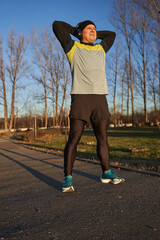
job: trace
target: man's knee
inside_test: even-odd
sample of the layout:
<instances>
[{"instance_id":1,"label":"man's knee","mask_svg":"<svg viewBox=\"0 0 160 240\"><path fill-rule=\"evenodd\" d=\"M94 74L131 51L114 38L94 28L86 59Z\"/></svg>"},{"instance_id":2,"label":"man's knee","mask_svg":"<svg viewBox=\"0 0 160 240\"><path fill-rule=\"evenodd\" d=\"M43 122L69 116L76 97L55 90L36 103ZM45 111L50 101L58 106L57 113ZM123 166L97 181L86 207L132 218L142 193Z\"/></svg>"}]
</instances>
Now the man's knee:
<instances>
[{"instance_id":1,"label":"man's knee","mask_svg":"<svg viewBox=\"0 0 160 240\"><path fill-rule=\"evenodd\" d=\"M97 143L100 144L105 144L107 141L107 135L105 134L100 135L96 136L97 140Z\"/></svg>"}]
</instances>

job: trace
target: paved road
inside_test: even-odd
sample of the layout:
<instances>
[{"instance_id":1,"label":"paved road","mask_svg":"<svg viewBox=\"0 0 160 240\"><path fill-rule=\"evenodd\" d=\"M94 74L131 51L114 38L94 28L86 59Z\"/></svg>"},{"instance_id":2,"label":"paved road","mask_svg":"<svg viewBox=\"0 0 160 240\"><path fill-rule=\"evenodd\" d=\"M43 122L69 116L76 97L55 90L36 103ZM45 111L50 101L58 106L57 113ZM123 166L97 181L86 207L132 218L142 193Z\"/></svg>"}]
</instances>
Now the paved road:
<instances>
[{"instance_id":1,"label":"paved road","mask_svg":"<svg viewBox=\"0 0 160 240\"><path fill-rule=\"evenodd\" d=\"M1 211L0 218L0 239L57 240L135 240L160 240L160 178L128 171L115 170L119 175L126 178L126 182L120 185L102 184L99 180L99 176L101 172L100 166L92 164L76 161L73 176L73 181L76 193L61 193L61 181L63 177L63 159L54 155L28 149L18 144L8 141L0 141L0 207Z\"/></svg>"}]
</instances>

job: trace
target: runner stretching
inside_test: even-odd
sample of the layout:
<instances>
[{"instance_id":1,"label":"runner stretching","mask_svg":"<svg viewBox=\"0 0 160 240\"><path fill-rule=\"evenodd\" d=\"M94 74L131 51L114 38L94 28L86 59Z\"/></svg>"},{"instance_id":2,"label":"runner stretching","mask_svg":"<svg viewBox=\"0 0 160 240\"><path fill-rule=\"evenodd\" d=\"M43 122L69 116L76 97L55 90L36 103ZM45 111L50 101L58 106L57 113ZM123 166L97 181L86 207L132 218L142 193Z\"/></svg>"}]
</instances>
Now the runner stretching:
<instances>
[{"instance_id":1,"label":"runner stretching","mask_svg":"<svg viewBox=\"0 0 160 240\"><path fill-rule=\"evenodd\" d=\"M61 44L66 54L70 64L72 77L71 101L70 118L70 129L69 138L64 150L64 172L65 176L63 180L62 188L62 192L73 192L74 188L72 184L72 170L76 158L77 146L84 130L86 123L90 121L97 140L97 154L100 160L102 169L102 175L100 179L102 183L109 183L118 184L124 182L125 180L119 177L109 169L109 148L107 138L107 130L109 119L109 111L106 96L108 93L108 88L106 79L105 64L105 55L111 47L115 38L115 33L110 31L97 31L95 24L91 21L87 20L78 24L75 28L67 23L60 21L53 21L53 31ZM80 40L80 42L72 40L70 34L74 36ZM94 43L96 39L102 39L101 43L95 45Z\"/></svg>"}]
</instances>

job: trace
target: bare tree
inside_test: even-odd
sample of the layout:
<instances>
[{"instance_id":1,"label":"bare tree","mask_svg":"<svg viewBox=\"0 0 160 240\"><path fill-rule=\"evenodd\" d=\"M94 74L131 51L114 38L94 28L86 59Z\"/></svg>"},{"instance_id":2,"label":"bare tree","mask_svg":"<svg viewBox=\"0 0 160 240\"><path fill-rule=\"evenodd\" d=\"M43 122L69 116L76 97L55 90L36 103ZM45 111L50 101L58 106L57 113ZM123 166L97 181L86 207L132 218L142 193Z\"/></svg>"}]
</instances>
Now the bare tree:
<instances>
[{"instance_id":1,"label":"bare tree","mask_svg":"<svg viewBox=\"0 0 160 240\"><path fill-rule=\"evenodd\" d=\"M159 42L160 34L160 1L158 0L144 0L146 1L140 0L133 0L133 2L134 2L142 8L145 12L147 16L147 17L151 23L151 24L148 25L140 24L139 27L148 31L154 34L156 39L157 44L158 44L159 66L160 66L160 40ZM159 68L159 107L160 105L160 67Z\"/></svg>"},{"instance_id":2,"label":"bare tree","mask_svg":"<svg viewBox=\"0 0 160 240\"><path fill-rule=\"evenodd\" d=\"M148 77L147 75L149 82L149 92L152 103L153 101L155 115L157 115L157 104L158 88L158 77L157 79L158 74L158 70L157 66L158 67L157 63L154 63L152 64L150 69L147 69L147 73Z\"/></svg>"},{"instance_id":3,"label":"bare tree","mask_svg":"<svg viewBox=\"0 0 160 240\"><path fill-rule=\"evenodd\" d=\"M145 115L144 119L144 123L147 124L148 122L147 102L147 92L146 73L146 68L149 60L150 50L151 52L151 47L149 47L148 43L150 43L151 39L148 32L147 32L146 28L148 28L151 23L143 9L138 8L136 8L137 11L134 16L134 28L137 34L137 38L135 38L136 50L137 50L136 53L135 59L137 63L138 67L137 71L136 72L137 79L139 79L139 81L136 81L137 88L137 92L143 97L144 111L144 115ZM150 37L150 42L149 40Z\"/></svg>"},{"instance_id":4,"label":"bare tree","mask_svg":"<svg viewBox=\"0 0 160 240\"><path fill-rule=\"evenodd\" d=\"M27 61L25 60L25 56L28 45L28 41L25 37L24 35L20 34L19 35L15 32L14 27L12 27L9 33L7 41L8 42L7 49L7 53L9 61L9 64L6 69L7 69L12 85L12 90L11 109L11 115L10 119L9 130L11 130L13 122L14 114L15 92L15 91L18 86L17 87L17 82L23 77L25 76L29 69L29 67Z\"/></svg>"},{"instance_id":5,"label":"bare tree","mask_svg":"<svg viewBox=\"0 0 160 240\"><path fill-rule=\"evenodd\" d=\"M2 97L4 109L4 116L5 121L4 123L6 131L8 128L8 114L7 105L6 90L6 85L5 72L4 61L3 52L3 48L2 46L3 38L1 34L0 39L0 79L2 82L2 89L0 89L0 90L2 93Z\"/></svg>"},{"instance_id":6,"label":"bare tree","mask_svg":"<svg viewBox=\"0 0 160 240\"><path fill-rule=\"evenodd\" d=\"M110 17L110 20L113 26L115 26L120 33L124 36L126 43L128 51L129 72L130 78L130 85L132 104L132 121L133 125L135 124L134 109L134 101L133 82L132 66L131 51L131 45L133 41L134 35L133 22L134 8L133 4L129 2L126 0L114 0L113 3L113 9L112 13Z\"/></svg>"},{"instance_id":7,"label":"bare tree","mask_svg":"<svg viewBox=\"0 0 160 240\"><path fill-rule=\"evenodd\" d=\"M53 106L53 111L55 114L55 125L61 124L62 122L62 116L63 112L64 104L66 97L67 88L70 81L70 76L69 72L70 72L68 63L66 61L66 57L62 49L57 43L54 38L50 43L50 50L48 67L48 71L50 75L50 79L49 88L52 94ZM59 106L60 108L60 120L59 117ZM62 103L60 105L60 99L62 99Z\"/></svg>"},{"instance_id":8,"label":"bare tree","mask_svg":"<svg viewBox=\"0 0 160 240\"><path fill-rule=\"evenodd\" d=\"M54 66L53 62L54 50L55 39L51 38L51 41L49 43L49 53L48 68L47 68L49 75L49 82L48 87L49 91L51 94L52 107L53 119L53 127L55 124L55 87L54 70ZM50 100L50 97L49 98Z\"/></svg>"},{"instance_id":9,"label":"bare tree","mask_svg":"<svg viewBox=\"0 0 160 240\"><path fill-rule=\"evenodd\" d=\"M121 110L120 112L121 120L123 119L124 109L124 101L126 95L129 98L128 94L126 94L126 92L128 93L129 86L128 87L127 80L127 72L128 70L126 62L125 64L126 60L122 58L121 63L120 69L121 67L120 76L120 87L119 85L121 100ZM127 108L129 111L129 103L127 100L128 104L126 105L128 105ZM129 114L128 110L127 113ZM127 85L127 89L126 87Z\"/></svg>"},{"instance_id":10,"label":"bare tree","mask_svg":"<svg viewBox=\"0 0 160 240\"><path fill-rule=\"evenodd\" d=\"M64 105L66 98L66 94L68 85L70 81L70 70L69 68L65 70L65 66L63 66L63 78L61 86L62 88L62 102L60 112L60 127L62 123L62 119L63 113Z\"/></svg>"},{"instance_id":11,"label":"bare tree","mask_svg":"<svg viewBox=\"0 0 160 240\"><path fill-rule=\"evenodd\" d=\"M129 111L130 107L129 109L130 103L130 83L129 70L129 66L128 59L125 53L124 64L124 82L125 86L123 87L124 91L126 94L127 102L126 100L127 114L127 123L129 119Z\"/></svg>"},{"instance_id":12,"label":"bare tree","mask_svg":"<svg viewBox=\"0 0 160 240\"><path fill-rule=\"evenodd\" d=\"M159 51L158 58L159 72L159 77L158 75L159 79L159 111L160 109L160 49Z\"/></svg>"},{"instance_id":13,"label":"bare tree","mask_svg":"<svg viewBox=\"0 0 160 240\"><path fill-rule=\"evenodd\" d=\"M110 64L110 68L112 71L113 72L111 81L113 84L113 102L114 118L114 124L117 124L116 107L116 100L117 84L118 77L120 74L120 58L122 51L122 44L119 40L118 42L116 42L115 46L114 51L111 55L111 58L112 60Z\"/></svg>"},{"instance_id":14,"label":"bare tree","mask_svg":"<svg viewBox=\"0 0 160 240\"><path fill-rule=\"evenodd\" d=\"M52 94L53 110L53 122L54 120L54 114L55 116L55 124L57 127L58 123L58 108L59 102L58 104L59 96L59 90L61 82L61 55L62 51L59 46L58 47L54 39L53 38L49 45L50 52L49 53L48 70L50 77L49 89Z\"/></svg>"},{"instance_id":15,"label":"bare tree","mask_svg":"<svg viewBox=\"0 0 160 240\"><path fill-rule=\"evenodd\" d=\"M55 112L56 114L55 123L57 127L58 124L58 107L59 93L59 89L61 82L60 84L61 80L61 63L60 65L61 60L59 59L61 59L61 55L60 52L58 52L53 61L54 65L54 77L55 93L55 105L56 103L55 108L56 108Z\"/></svg>"},{"instance_id":16,"label":"bare tree","mask_svg":"<svg viewBox=\"0 0 160 240\"><path fill-rule=\"evenodd\" d=\"M160 109L160 39L156 38L155 39L155 44L156 42L155 49L155 54L154 58L155 56L158 71L157 75L159 84L157 85L159 85L158 88L158 93L159 97L158 95L159 105L159 111Z\"/></svg>"},{"instance_id":17,"label":"bare tree","mask_svg":"<svg viewBox=\"0 0 160 240\"><path fill-rule=\"evenodd\" d=\"M48 89L47 85L48 71L47 71L49 55L49 34L47 30L45 29L44 29L41 34L38 32L32 31L32 42L33 58L33 62L37 67L39 71L40 74L35 75L32 75L33 79L43 86L44 94L45 112L45 126L47 129L48 121L48 114L47 103Z\"/></svg>"},{"instance_id":18,"label":"bare tree","mask_svg":"<svg viewBox=\"0 0 160 240\"><path fill-rule=\"evenodd\" d=\"M140 6L144 9L147 15L147 17L151 19L151 24L147 26L148 25L141 25L141 29L142 28L146 27L144 28L148 31L151 32L159 38L160 38L160 1L158 0L133 0L133 2L134 2Z\"/></svg>"},{"instance_id":19,"label":"bare tree","mask_svg":"<svg viewBox=\"0 0 160 240\"><path fill-rule=\"evenodd\" d=\"M126 75L122 74L121 79L121 119L123 116L123 107L124 93L124 76Z\"/></svg>"}]
</instances>

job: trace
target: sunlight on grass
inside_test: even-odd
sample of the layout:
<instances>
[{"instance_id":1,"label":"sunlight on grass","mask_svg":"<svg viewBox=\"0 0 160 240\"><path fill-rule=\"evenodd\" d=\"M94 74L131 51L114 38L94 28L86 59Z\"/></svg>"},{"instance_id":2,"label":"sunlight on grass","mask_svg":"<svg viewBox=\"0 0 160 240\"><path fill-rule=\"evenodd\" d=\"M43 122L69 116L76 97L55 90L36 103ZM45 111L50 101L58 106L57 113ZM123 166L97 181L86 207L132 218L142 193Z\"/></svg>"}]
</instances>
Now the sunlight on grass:
<instances>
[{"instance_id":1,"label":"sunlight on grass","mask_svg":"<svg viewBox=\"0 0 160 240\"><path fill-rule=\"evenodd\" d=\"M129 129L125 128L119 129L110 129L108 132L108 139L110 150L110 161L114 163L115 162L120 164L136 166L140 166L145 165L151 168L155 168L160 170L160 133L157 128L133 128ZM63 152L66 143L65 141L65 137L64 133L55 135L51 134L50 135L48 131L45 135L40 137L35 140L30 141L29 145L36 146L42 148L54 149L54 150ZM77 149L77 156L87 158L94 159L98 159L96 151L96 139L94 135L92 130L89 131L85 130L79 143ZM135 151L131 150L135 149Z\"/></svg>"}]
</instances>

